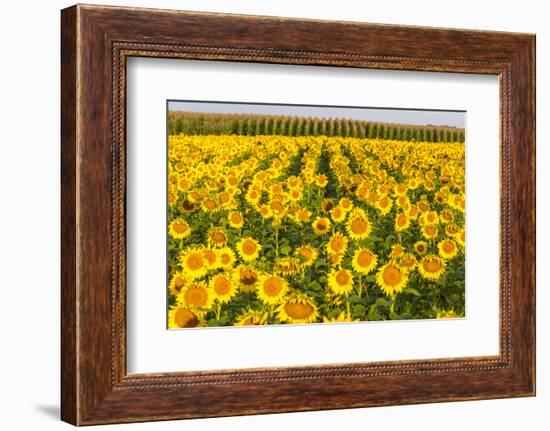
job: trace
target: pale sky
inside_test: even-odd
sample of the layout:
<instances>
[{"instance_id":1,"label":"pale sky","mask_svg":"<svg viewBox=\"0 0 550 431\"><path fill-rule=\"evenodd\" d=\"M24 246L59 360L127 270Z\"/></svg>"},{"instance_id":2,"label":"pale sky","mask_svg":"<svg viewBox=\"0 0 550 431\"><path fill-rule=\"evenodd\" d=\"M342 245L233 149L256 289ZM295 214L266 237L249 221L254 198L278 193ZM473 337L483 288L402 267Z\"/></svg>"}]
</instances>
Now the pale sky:
<instances>
[{"instance_id":1,"label":"pale sky","mask_svg":"<svg viewBox=\"0 0 550 431\"><path fill-rule=\"evenodd\" d=\"M271 115L286 115L325 118L342 118L380 122L416 125L423 125L452 126L465 129L466 117L466 111L438 110L428 110L372 107L346 107L299 105L265 104L238 103L232 102L212 102L178 101L168 100L168 109L172 111L188 111L210 113L266 114Z\"/></svg>"}]
</instances>

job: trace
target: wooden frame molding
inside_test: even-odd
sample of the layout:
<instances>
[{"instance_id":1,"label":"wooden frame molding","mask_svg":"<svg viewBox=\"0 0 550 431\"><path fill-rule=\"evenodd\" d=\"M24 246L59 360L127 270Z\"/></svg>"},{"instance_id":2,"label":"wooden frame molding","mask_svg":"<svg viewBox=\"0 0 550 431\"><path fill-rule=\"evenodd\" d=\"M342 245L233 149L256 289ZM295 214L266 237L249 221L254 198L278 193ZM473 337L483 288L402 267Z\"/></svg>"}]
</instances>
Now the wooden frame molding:
<instances>
[{"instance_id":1,"label":"wooden frame molding","mask_svg":"<svg viewBox=\"0 0 550 431\"><path fill-rule=\"evenodd\" d=\"M328 409L535 395L535 35L245 16L159 10L77 5L62 11L61 41L62 171L62 230L61 419L76 425ZM498 356L279 368L149 374L126 374L125 270L125 152L126 59L133 56L351 67L492 74L500 76L501 136L501 173L500 352Z\"/></svg>"}]
</instances>

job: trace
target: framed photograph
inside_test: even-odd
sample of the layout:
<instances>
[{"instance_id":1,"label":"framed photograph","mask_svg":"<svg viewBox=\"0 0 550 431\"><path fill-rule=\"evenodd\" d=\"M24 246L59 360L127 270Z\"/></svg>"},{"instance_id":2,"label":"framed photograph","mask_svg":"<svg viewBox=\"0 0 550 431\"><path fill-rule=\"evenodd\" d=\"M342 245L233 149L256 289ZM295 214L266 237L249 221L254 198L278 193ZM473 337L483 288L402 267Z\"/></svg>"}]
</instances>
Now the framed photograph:
<instances>
[{"instance_id":1,"label":"framed photograph","mask_svg":"<svg viewBox=\"0 0 550 431\"><path fill-rule=\"evenodd\" d=\"M62 10L62 185L62 420L82 425L528 396L535 395L535 35L81 5Z\"/></svg>"}]
</instances>

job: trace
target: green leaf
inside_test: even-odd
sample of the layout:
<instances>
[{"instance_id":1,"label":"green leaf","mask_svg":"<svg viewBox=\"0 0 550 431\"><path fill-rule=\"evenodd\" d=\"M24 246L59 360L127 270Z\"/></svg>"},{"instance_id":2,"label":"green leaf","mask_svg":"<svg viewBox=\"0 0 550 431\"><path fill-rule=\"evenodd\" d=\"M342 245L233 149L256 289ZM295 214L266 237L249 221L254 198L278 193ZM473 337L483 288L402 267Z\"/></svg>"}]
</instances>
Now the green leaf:
<instances>
[{"instance_id":1,"label":"green leaf","mask_svg":"<svg viewBox=\"0 0 550 431\"><path fill-rule=\"evenodd\" d=\"M388 305L388 301L384 298L380 297L382 298L378 298L375 303L377 305L386 306Z\"/></svg>"},{"instance_id":2,"label":"green leaf","mask_svg":"<svg viewBox=\"0 0 550 431\"><path fill-rule=\"evenodd\" d=\"M409 287L404 290L405 293L408 293L418 297L423 295L414 288L410 287Z\"/></svg>"},{"instance_id":3,"label":"green leaf","mask_svg":"<svg viewBox=\"0 0 550 431\"><path fill-rule=\"evenodd\" d=\"M286 245L284 246L282 246L279 250L280 254L285 255L285 256L289 254L292 250L290 246Z\"/></svg>"},{"instance_id":4,"label":"green leaf","mask_svg":"<svg viewBox=\"0 0 550 431\"><path fill-rule=\"evenodd\" d=\"M313 281L308 285L313 289L318 290L322 289L322 287L317 281Z\"/></svg>"},{"instance_id":5,"label":"green leaf","mask_svg":"<svg viewBox=\"0 0 550 431\"><path fill-rule=\"evenodd\" d=\"M365 307L363 305L359 304L358 304L353 307L353 312L355 315L364 316L366 311Z\"/></svg>"}]
</instances>

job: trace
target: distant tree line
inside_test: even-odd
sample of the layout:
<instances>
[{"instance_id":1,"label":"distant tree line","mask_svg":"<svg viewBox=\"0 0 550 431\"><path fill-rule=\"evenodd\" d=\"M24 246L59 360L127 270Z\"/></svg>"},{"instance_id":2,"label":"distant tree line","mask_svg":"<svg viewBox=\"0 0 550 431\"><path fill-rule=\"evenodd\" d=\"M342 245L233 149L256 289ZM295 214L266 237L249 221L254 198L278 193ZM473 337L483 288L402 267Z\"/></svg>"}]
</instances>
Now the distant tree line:
<instances>
[{"instance_id":1,"label":"distant tree line","mask_svg":"<svg viewBox=\"0 0 550 431\"><path fill-rule=\"evenodd\" d=\"M177 111L169 112L168 130L170 135L245 135L249 136L264 135L307 136L329 136L364 138L377 138L394 140L436 142L465 142L465 131L461 128L434 126L421 126L385 123L356 120L341 118L318 118L294 116L282 116L204 113Z\"/></svg>"}]
</instances>

